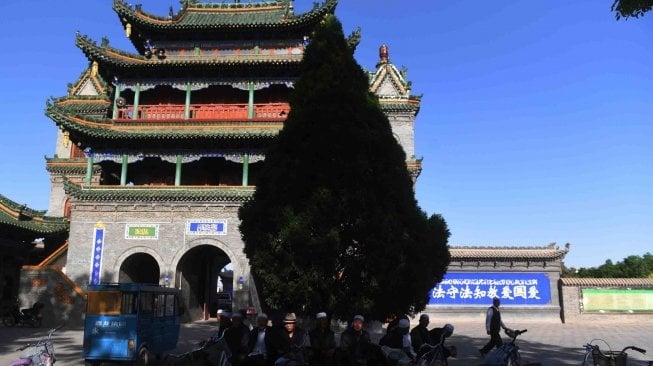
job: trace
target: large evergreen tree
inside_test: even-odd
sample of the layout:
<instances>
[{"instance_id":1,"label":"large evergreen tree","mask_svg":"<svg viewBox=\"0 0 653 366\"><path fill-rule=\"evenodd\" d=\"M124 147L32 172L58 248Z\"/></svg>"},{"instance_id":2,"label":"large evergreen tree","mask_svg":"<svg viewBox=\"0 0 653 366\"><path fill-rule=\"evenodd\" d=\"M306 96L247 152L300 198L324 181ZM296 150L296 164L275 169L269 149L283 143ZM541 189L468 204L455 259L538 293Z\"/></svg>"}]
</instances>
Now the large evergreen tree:
<instances>
[{"instance_id":1,"label":"large evergreen tree","mask_svg":"<svg viewBox=\"0 0 653 366\"><path fill-rule=\"evenodd\" d=\"M375 319L384 319L388 314L409 313L422 310L427 303L429 290L442 278L450 259L447 244L449 233L445 222L439 214L429 217L417 206L403 150L393 136L388 119L380 109L377 98L369 92L368 77L354 59L344 37L340 21L329 15L316 30L305 52L299 78L290 99L291 111L275 143L268 149L264 171L259 178L253 199L242 207L239 214L242 221L240 228L253 273L268 306L300 312L329 311L341 320L359 312Z\"/></svg>"}]
</instances>

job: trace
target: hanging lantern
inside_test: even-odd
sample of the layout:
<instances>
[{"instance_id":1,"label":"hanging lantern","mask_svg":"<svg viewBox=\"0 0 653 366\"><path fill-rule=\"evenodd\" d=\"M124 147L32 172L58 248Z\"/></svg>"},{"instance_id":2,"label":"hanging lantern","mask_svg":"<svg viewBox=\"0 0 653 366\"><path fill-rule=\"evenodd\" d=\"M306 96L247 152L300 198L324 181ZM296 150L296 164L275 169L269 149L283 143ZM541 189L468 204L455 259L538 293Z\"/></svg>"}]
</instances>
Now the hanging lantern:
<instances>
[{"instance_id":1,"label":"hanging lantern","mask_svg":"<svg viewBox=\"0 0 653 366\"><path fill-rule=\"evenodd\" d=\"M96 76L97 76L99 66L97 62L98 61L93 61L91 71L91 76L95 77Z\"/></svg>"},{"instance_id":2,"label":"hanging lantern","mask_svg":"<svg viewBox=\"0 0 653 366\"><path fill-rule=\"evenodd\" d=\"M129 23L127 23L125 27L125 31L126 37L130 37L132 30L132 25Z\"/></svg>"}]
</instances>

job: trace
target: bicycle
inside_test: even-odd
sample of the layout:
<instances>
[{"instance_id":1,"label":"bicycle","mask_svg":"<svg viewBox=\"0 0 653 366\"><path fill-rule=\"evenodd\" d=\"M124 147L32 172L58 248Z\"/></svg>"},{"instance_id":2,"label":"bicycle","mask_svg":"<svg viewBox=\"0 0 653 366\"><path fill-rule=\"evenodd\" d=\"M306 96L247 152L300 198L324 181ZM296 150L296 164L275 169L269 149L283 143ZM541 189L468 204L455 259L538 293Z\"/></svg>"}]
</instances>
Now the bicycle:
<instances>
[{"instance_id":1,"label":"bicycle","mask_svg":"<svg viewBox=\"0 0 653 366\"><path fill-rule=\"evenodd\" d=\"M627 366L627 350L631 349L643 354L646 354L646 350L635 346L628 346L619 351L613 351L608 343L601 339L592 339L589 343L584 345L585 353L581 366L589 365L588 361L591 355L593 366ZM607 346L608 352L601 351L599 346L595 344L591 344L596 341L601 341Z\"/></svg>"},{"instance_id":2,"label":"bicycle","mask_svg":"<svg viewBox=\"0 0 653 366\"><path fill-rule=\"evenodd\" d=\"M448 357L457 357L457 351L455 346L445 347L445 340L453 334L454 328L452 324L446 324L440 331L439 342L435 344L424 344L420 347L416 363L419 366L448 366Z\"/></svg>"},{"instance_id":3,"label":"bicycle","mask_svg":"<svg viewBox=\"0 0 653 366\"><path fill-rule=\"evenodd\" d=\"M29 350L21 358L12 362L9 366L50 366L54 365L56 361L54 347L54 343L52 340L52 335L58 330L63 327L63 324L50 330L47 337L38 341L37 343L24 345L15 351L20 351Z\"/></svg>"},{"instance_id":4,"label":"bicycle","mask_svg":"<svg viewBox=\"0 0 653 366\"><path fill-rule=\"evenodd\" d=\"M505 343L500 347L489 353L485 358L485 366L536 366L541 364L535 363L522 364L521 356L519 352L519 348L515 343L517 337L522 334L526 333L528 329L520 330L514 330L506 328L505 332L511 339L510 341Z\"/></svg>"},{"instance_id":5,"label":"bicycle","mask_svg":"<svg viewBox=\"0 0 653 366\"><path fill-rule=\"evenodd\" d=\"M229 365L228 359L231 357L231 353L228 348L222 336L221 338L211 338L206 341L198 342L198 348L192 350L181 354L168 354L165 359L172 361L172 365L177 366L189 366L212 365L225 366Z\"/></svg>"}]
</instances>

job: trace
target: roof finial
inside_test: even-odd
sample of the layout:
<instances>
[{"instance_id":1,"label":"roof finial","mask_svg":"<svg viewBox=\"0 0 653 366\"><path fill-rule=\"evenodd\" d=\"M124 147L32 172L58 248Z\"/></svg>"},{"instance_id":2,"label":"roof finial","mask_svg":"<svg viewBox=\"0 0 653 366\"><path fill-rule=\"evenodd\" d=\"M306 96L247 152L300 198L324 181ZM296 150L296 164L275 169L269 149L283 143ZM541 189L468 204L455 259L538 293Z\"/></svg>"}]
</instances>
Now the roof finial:
<instances>
[{"instance_id":1,"label":"roof finial","mask_svg":"<svg viewBox=\"0 0 653 366\"><path fill-rule=\"evenodd\" d=\"M389 49L387 45L384 44L380 46L379 50L380 64L385 64L389 62Z\"/></svg>"}]
</instances>

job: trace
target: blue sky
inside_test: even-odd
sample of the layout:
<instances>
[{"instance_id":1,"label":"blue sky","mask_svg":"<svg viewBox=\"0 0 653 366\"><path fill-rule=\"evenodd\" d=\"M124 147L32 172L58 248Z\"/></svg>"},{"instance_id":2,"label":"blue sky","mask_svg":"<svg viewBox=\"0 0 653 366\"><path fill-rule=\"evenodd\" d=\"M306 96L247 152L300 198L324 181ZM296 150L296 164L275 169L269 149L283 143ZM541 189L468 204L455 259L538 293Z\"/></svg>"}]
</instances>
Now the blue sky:
<instances>
[{"instance_id":1,"label":"blue sky","mask_svg":"<svg viewBox=\"0 0 653 366\"><path fill-rule=\"evenodd\" d=\"M606 259L619 260L629 255L653 251L653 122L653 14L626 21L616 21L610 10L611 0L550 1L518 0L509 2L457 1L341 0L337 11L347 34L360 25L364 35L355 55L362 66L371 70L378 59L378 46L388 44L392 63L407 66L414 94L425 94L416 125L416 152L424 161L416 192L420 206L429 213L442 213L452 232L451 245L518 245L573 244L565 262L572 267L601 265ZM132 51L109 0L38 1L1 1L0 12L5 15L0 26L0 104L1 110L0 193L36 209L47 209L50 186L43 157L53 155L57 127L43 113L47 97L65 95L67 83L74 82L89 62L73 44L76 30L97 40L108 35L112 46ZM169 6L179 9L178 0L142 0L144 10L166 16ZM311 6L313 2L301 0L294 5L299 12Z\"/></svg>"}]
</instances>

